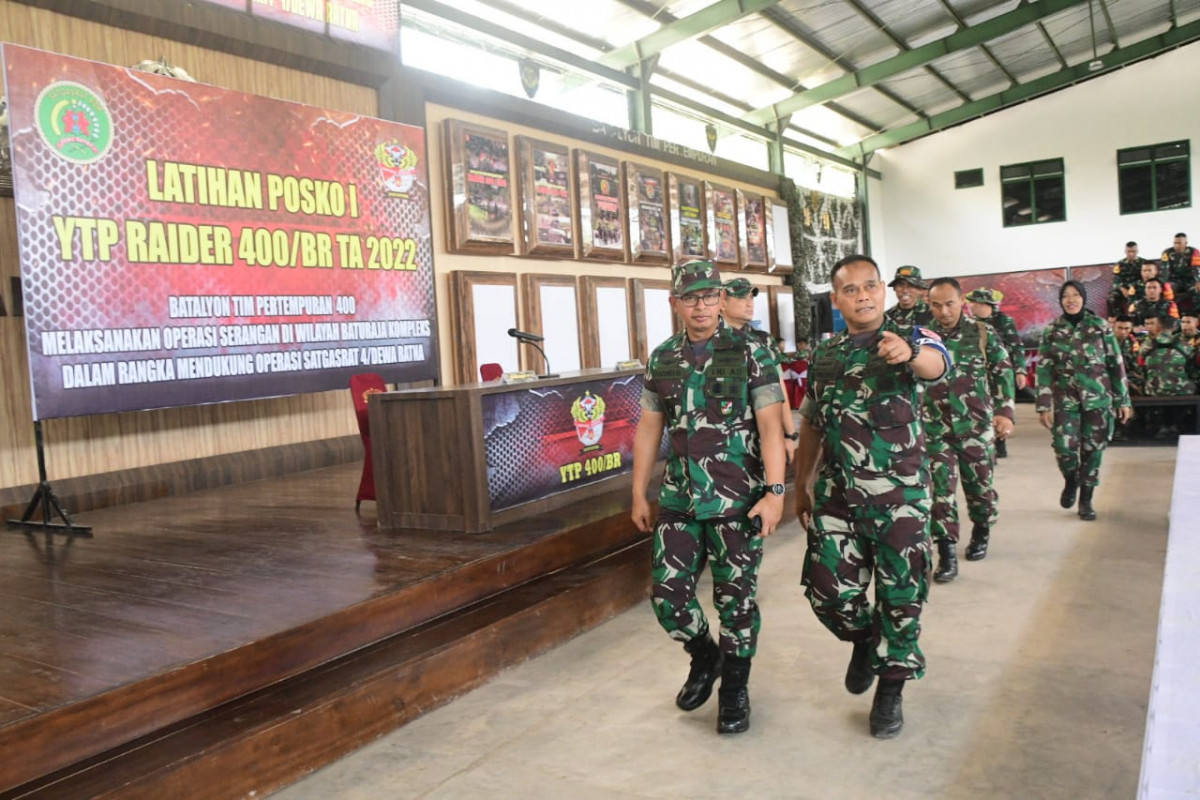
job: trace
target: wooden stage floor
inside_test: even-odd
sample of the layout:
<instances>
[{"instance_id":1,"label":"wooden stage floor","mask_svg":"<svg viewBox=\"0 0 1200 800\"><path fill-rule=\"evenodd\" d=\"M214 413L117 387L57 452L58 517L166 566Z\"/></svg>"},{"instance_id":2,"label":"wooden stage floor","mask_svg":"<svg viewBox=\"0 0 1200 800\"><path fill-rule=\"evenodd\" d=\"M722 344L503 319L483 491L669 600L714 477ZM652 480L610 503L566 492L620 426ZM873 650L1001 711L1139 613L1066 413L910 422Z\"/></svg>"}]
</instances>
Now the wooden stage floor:
<instances>
[{"instance_id":1,"label":"wooden stage floor","mask_svg":"<svg viewBox=\"0 0 1200 800\"><path fill-rule=\"evenodd\" d=\"M364 503L361 518L353 510L360 465L352 464L77 515L77 523L93 526L95 538L46 537L7 527L0 534L0 753L0 792L339 657L370 644L579 561L625 547L639 538L620 512L627 489L575 507L482 534L412 531L384 534L377 531L374 503ZM44 756L57 763L21 764Z\"/></svg>"}]
</instances>

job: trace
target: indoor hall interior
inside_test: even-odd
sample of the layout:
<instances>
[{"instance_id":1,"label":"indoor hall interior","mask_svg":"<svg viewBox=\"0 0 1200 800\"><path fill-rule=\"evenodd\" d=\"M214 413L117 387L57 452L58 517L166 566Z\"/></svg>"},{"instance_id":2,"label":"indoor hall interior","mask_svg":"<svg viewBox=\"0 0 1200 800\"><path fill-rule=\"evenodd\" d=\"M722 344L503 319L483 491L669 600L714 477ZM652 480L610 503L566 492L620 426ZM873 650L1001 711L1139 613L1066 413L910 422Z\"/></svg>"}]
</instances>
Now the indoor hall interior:
<instances>
[{"instance_id":1,"label":"indoor hall interior","mask_svg":"<svg viewBox=\"0 0 1200 800\"><path fill-rule=\"evenodd\" d=\"M716 697L691 715L677 710L672 699L687 672L687 655L658 628L647 602L524 664L273 795L277 800L373 800L387 798L715 798L747 796L820 800L827 798L1134 798L1137 792L1153 665L1176 448L1115 446L1106 452L1096 499L1097 521L1088 523L1057 504L1061 483L1046 432L1028 405L1018 405L1018 427L996 471L1001 513L986 560L960 563L960 576L952 584L933 584L920 639L928 660L928 674L905 691L905 729L895 741L874 741L866 730L871 695L850 696L841 685L850 647L832 638L813 616L798 580L805 538L794 519L768 540L758 597L764 621L751 679L752 729L736 737L715 734Z\"/></svg>"}]
</instances>

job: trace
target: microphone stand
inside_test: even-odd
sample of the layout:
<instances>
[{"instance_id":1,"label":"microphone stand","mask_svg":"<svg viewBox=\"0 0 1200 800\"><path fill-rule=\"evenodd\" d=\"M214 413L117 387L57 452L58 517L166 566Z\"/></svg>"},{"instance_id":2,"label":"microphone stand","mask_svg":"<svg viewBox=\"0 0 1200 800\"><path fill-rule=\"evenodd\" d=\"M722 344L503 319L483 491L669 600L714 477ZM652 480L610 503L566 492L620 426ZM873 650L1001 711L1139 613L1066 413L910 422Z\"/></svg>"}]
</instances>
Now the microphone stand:
<instances>
[{"instance_id":1,"label":"microphone stand","mask_svg":"<svg viewBox=\"0 0 1200 800\"><path fill-rule=\"evenodd\" d=\"M551 373L550 370L548 359L542 347L532 340L521 338L520 340L536 348L542 356L545 363L545 374L536 376L540 379L547 379L559 377L559 375Z\"/></svg>"}]
</instances>

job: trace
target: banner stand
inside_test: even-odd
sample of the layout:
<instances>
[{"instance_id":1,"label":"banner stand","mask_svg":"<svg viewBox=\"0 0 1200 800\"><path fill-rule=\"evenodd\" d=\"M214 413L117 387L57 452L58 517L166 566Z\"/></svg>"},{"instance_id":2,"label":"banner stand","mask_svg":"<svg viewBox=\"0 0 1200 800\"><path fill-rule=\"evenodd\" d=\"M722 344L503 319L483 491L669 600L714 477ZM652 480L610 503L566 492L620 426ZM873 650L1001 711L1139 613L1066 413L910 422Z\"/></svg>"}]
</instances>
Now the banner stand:
<instances>
[{"instance_id":1,"label":"banner stand","mask_svg":"<svg viewBox=\"0 0 1200 800\"><path fill-rule=\"evenodd\" d=\"M39 484L21 519L10 519L5 523L10 527L14 527L44 531L47 535L56 534L64 534L72 537L77 536L93 537L91 526L80 526L73 523L69 515L63 508L47 479L44 449L44 438L41 420L35 420L34 425L39 477ZM33 521L34 511L41 506L41 522ZM52 512L62 519L63 523L51 522Z\"/></svg>"}]
</instances>

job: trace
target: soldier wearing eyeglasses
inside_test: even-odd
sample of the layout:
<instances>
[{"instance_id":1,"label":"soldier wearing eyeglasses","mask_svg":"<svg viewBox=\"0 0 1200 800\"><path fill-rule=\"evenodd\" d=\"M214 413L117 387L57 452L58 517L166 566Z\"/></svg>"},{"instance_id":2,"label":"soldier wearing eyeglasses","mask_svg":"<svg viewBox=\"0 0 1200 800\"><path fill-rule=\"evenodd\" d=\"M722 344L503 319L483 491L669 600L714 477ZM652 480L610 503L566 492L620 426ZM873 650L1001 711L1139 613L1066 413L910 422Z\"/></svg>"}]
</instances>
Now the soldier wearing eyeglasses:
<instances>
[{"instance_id":1,"label":"soldier wearing eyeglasses","mask_svg":"<svg viewBox=\"0 0 1200 800\"><path fill-rule=\"evenodd\" d=\"M775 530L783 511L785 456L780 408L783 398L778 369L764 347L724 323L719 313L724 287L715 264L700 260L673 268L671 304L684 329L655 348L649 359L643 383L642 410L634 445L632 520L641 531L653 531L652 604L659 623L691 656L691 672L676 698L677 707L690 712L705 703L719 677L718 733L738 733L748 729L750 713L748 680L761 618L755 601L763 538ZM721 621L719 643L712 638L708 622L696 596L697 581L706 561L712 566L714 603ZM647 491L664 429L668 432L670 446L661 487L657 520L653 519Z\"/></svg>"}]
</instances>

